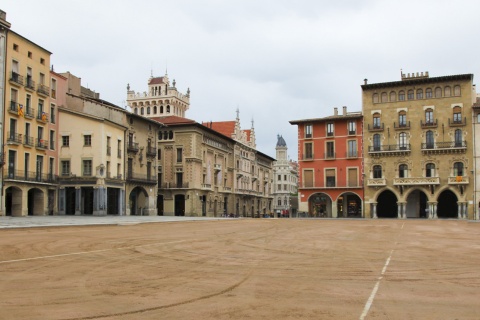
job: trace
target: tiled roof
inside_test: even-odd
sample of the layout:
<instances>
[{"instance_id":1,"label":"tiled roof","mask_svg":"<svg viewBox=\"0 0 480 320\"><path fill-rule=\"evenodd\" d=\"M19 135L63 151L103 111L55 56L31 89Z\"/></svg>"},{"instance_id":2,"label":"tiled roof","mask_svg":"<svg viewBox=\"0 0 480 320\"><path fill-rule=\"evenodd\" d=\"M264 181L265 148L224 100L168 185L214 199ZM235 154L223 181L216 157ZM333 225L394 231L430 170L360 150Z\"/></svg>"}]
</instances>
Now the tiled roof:
<instances>
[{"instance_id":1,"label":"tiled roof","mask_svg":"<svg viewBox=\"0 0 480 320\"><path fill-rule=\"evenodd\" d=\"M344 115L334 115L321 118L302 119L298 120L293 120L289 121L291 125L307 122L319 122L326 121L339 120L356 119L361 118L363 117L362 113L358 112L359 113L352 113Z\"/></svg>"},{"instance_id":2,"label":"tiled roof","mask_svg":"<svg viewBox=\"0 0 480 320\"><path fill-rule=\"evenodd\" d=\"M151 78L148 84L150 85L155 84L164 84L164 77L154 77L156 78Z\"/></svg>"},{"instance_id":3,"label":"tiled roof","mask_svg":"<svg viewBox=\"0 0 480 320\"><path fill-rule=\"evenodd\" d=\"M162 123L166 125L170 125L187 124L193 124L197 123L195 121L190 119L177 116L173 115L169 116L161 117L153 117L149 118L149 119Z\"/></svg>"},{"instance_id":4,"label":"tiled roof","mask_svg":"<svg viewBox=\"0 0 480 320\"><path fill-rule=\"evenodd\" d=\"M251 130L249 129L245 130L243 130L246 134L247 141L250 141L251 134Z\"/></svg>"},{"instance_id":5,"label":"tiled roof","mask_svg":"<svg viewBox=\"0 0 480 320\"><path fill-rule=\"evenodd\" d=\"M221 122L202 122L202 126L203 125L224 135L228 137L231 137L235 130L235 126L236 122L234 121L223 121Z\"/></svg>"}]
</instances>

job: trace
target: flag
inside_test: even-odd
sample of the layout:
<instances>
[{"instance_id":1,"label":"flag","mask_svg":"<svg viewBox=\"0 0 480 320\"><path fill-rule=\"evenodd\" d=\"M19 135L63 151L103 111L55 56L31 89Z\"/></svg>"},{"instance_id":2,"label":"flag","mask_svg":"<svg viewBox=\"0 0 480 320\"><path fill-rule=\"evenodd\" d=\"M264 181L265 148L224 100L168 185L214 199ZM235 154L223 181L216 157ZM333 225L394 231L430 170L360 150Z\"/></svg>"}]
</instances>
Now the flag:
<instances>
[{"instance_id":1,"label":"flag","mask_svg":"<svg viewBox=\"0 0 480 320\"><path fill-rule=\"evenodd\" d=\"M47 116L45 112L42 112L42 116L41 117L42 121L47 121Z\"/></svg>"},{"instance_id":2,"label":"flag","mask_svg":"<svg viewBox=\"0 0 480 320\"><path fill-rule=\"evenodd\" d=\"M24 112L23 105L21 104L19 104L19 107L17 112L19 116L25 117L24 116Z\"/></svg>"}]
</instances>

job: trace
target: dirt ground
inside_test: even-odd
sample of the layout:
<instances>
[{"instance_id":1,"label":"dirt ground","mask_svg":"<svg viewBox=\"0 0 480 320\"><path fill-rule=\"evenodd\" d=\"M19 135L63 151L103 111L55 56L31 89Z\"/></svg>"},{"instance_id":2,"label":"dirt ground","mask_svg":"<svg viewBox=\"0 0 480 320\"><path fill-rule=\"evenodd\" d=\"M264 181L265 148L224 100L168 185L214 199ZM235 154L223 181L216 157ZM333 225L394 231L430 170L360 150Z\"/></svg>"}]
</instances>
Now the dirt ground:
<instances>
[{"instance_id":1,"label":"dirt ground","mask_svg":"<svg viewBox=\"0 0 480 320\"><path fill-rule=\"evenodd\" d=\"M0 230L0 319L255 319L480 319L480 223L461 221L391 220L312 220L288 219L229 219L221 221L152 223L128 225L32 228Z\"/></svg>"}]
</instances>

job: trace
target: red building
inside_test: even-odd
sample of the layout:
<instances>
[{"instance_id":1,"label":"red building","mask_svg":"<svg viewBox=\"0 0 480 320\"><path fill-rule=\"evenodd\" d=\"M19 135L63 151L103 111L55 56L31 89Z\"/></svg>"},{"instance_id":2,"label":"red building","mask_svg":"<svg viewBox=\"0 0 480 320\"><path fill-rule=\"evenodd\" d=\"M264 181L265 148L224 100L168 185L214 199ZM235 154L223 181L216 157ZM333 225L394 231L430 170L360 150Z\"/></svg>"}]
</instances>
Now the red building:
<instances>
[{"instance_id":1,"label":"red building","mask_svg":"<svg viewBox=\"0 0 480 320\"><path fill-rule=\"evenodd\" d=\"M334 107L334 115L322 118L298 120L289 121L293 125L298 125L298 130L299 195L299 212L306 212L311 217L363 217L363 188L362 129L363 117L361 112L347 112L347 107L343 107L343 113L338 115L338 109Z\"/></svg>"}]
</instances>

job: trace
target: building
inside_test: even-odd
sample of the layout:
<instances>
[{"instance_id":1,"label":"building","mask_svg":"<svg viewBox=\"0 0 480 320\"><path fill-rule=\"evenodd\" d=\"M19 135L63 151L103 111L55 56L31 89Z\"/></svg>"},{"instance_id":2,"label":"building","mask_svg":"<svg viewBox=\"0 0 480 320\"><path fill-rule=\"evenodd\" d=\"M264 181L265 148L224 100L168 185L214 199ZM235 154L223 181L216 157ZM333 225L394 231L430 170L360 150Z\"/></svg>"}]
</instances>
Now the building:
<instances>
[{"instance_id":1,"label":"building","mask_svg":"<svg viewBox=\"0 0 480 320\"><path fill-rule=\"evenodd\" d=\"M273 175L274 179L273 186L273 209L275 217L288 216L296 216L298 208L297 194L298 180L298 163L289 159L288 156L288 148L284 139L281 135L277 135L276 154L276 160L273 165Z\"/></svg>"},{"instance_id":2,"label":"building","mask_svg":"<svg viewBox=\"0 0 480 320\"><path fill-rule=\"evenodd\" d=\"M7 33L11 27L10 23L6 21L6 13L0 9L0 114L3 120L5 106L6 98L5 100L6 66L6 43ZM0 150L0 164L2 167L5 163L5 156L3 148L3 122L2 120L2 125L0 128L0 140L2 143L2 150ZM0 193L0 216L5 214L4 207L5 209L3 189ZM3 187L3 175L0 175L0 187Z\"/></svg>"},{"instance_id":3,"label":"building","mask_svg":"<svg viewBox=\"0 0 480 320\"><path fill-rule=\"evenodd\" d=\"M4 168L3 182L5 198L4 209L5 214L18 216L51 214L56 211L56 197L57 183L55 174L56 170L55 147L54 141L48 140L55 135L56 126L49 114L51 90L49 86L50 76L50 52L10 29L7 36L6 47L6 68L5 97L6 105L4 111L4 150L6 161Z\"/></svg>"},{"instance_id":4,"label":"building","mask_svg":"<svg viewBox=\"0 0 480 320\"><path fill-rule=\"evenodd\" d=\"M474 168L473 157L474 151L472 117L472 107L476 98L472 74L465 74L435 77L430 77L429 73L406 74L402 72L400 81L368 84L366 79L362 87L362 99L364 119L363 135L364 143L364 171L366 176L365 195L365 217L406 218L474 218L473 199L474 192L473 173Z\"/></svg>"},{"instance_id":5,"label":"building","mask_svg":"<svg viewBox=\"0 0 480 320\"><path fill-rule=\"evenodd\" d=\"M347 107L343 107L343 113L338 115L338 109L334 107L334 115L322 118L308 119L290 121L291 124L298 126L298 153L300 178L299 189L299 211L306 212L312 217L363 217L363 194L362 157L362 123L363 117L360 112L347 112Z\"/></svg>"},{"instance_id":6,"label":"building","mask_svg":"<svg viewBox=\"0 0 480 320\"><path fill-rule=\"evenodd\" d=\"M476 101L472 107L473 113L473 121L472 119L473 127L473 139L474 153L473 158L474 169L473 167L474 175L474 186L473 205L474 215L473 219L477 220L480 219L480 172L478 171L480 167L480 147L477 147L480 142L480 95L477 93Z\"/></svg>"}]
</instances>

